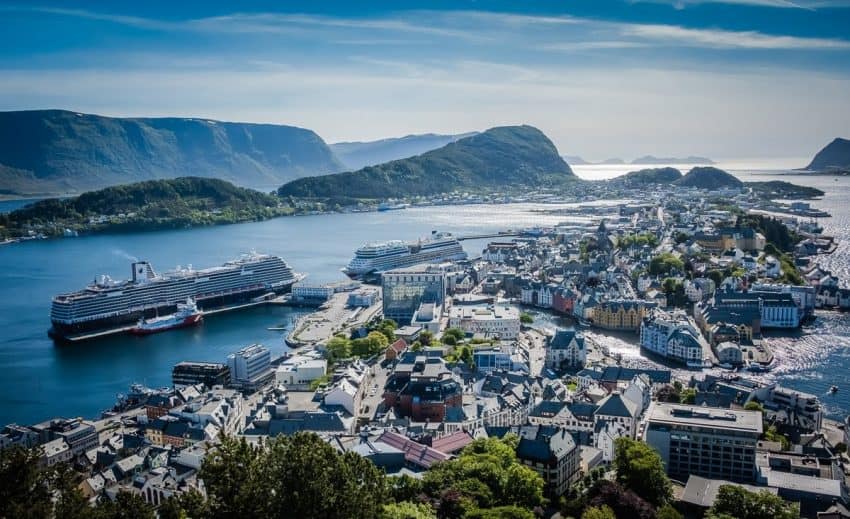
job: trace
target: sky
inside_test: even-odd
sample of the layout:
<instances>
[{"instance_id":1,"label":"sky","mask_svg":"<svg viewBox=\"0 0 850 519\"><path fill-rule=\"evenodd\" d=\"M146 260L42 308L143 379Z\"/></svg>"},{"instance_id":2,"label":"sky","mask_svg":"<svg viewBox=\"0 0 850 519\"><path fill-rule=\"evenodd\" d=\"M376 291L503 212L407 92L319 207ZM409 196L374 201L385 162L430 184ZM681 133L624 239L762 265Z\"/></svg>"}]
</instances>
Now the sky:
<instances>
[{"instance_id":1,"label":"sky","mask_svg":"<svg viewBox=\"0 0 850 519\"><path fill-rule=\"evenodd\" d=\"M173 116L287 124L313 129L328 142L367 140L417 133L457 133L510 124L530 124L547 133L562 154L597 160L614 157L702 155L717 159L809 157L835 137L850 137L850 0L575 0L507 2L482 0L362 2L198 2L124 1L36 3L0 1L0 110L57 108L113 116Z\"/></svg>"}]
</instances>

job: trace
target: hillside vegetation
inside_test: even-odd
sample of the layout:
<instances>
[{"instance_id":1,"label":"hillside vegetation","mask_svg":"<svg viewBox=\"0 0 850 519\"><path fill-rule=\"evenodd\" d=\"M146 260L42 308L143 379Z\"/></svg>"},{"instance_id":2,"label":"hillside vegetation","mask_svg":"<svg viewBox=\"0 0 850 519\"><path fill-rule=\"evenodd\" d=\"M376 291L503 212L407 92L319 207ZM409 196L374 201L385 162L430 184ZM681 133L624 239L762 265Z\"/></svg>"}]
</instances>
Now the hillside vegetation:
<instances>
[{"instance_id":1,"label":"hillside vegetation","mask_svg":"<svg viewBox=\"0 0 850 519\"><path fill-rule=\"evenodd\" d=\"M298 179L282 186L278 191L278 195L313 198L344 196L363 199L372 199L421 195L430 195L458 190L473 190L514 187L537 187L558 184L576 179L567 163L561 158L552 142L539 130L530 126L510 126L494 128L411 158L398 160L352 172Z\"/></svg>"},{"instance_id":2,"label":"hillside vegetation","mask_svg":"<svg viewBox=\"0 0 850 519\"><path fill-rule=\"evenodd\" d=\"M58 194L82 191L146 180L173 178L189 175L224 179L239 185L272 188L294 178L339 171L343 168L324 141L311 130L281 125L236 123L184 118L115 118L57 110L36 110L30 111L0 112L0 186L5 194Z\"/></svg>"},{"instance_id":3,"label":"hillside vegetation","mask_svg":"<svg viewBox=\"0 0 850 519\"><path fill-rule=\"evenodd\" d=\"M292 208L281 204L277 197L245 188L241 188L222 180L196 177L185 177L176 179L149 181L107 188L64 199L46 199L7 214L0 214L0 232L8 236L22 236L31 231L48 235L60 235L66 229L87 232L110 230L147 230L262 220L292 213Z\"/></svg>"}]
</instances>

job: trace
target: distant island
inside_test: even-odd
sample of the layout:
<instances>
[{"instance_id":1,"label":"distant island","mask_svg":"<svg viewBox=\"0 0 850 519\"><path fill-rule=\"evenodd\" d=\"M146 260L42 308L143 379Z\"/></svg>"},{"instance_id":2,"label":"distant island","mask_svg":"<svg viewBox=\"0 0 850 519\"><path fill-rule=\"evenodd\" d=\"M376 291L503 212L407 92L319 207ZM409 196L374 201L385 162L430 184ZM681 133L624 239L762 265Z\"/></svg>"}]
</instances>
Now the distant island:
<instances>
[{"instance_id":1,"label":"distant island","mask_svg":"<svg viewBox=\"0 0 850 519\"><path fill-rule=\"evenodd\" d=\"M645 164L650 165L675 164L697 164L712 165L716 163L709 158L694 156L689 156L684 158L670 157L665 157L661 158L650 155L648 155L634 159L630 164L637 165Z\"/></svg>"},{"instance_id":2,"label":"distant island","mask_svg":"<svg viewBox=\"0 0 850 519\"><path fill-rule=\"evenodd\" d=\"M270 189L292 179L310 175L338 172L345 169L324 141L311 130L282 125L237 123L191 118L116 118L59 110L0 112L0 186L4 195L63 194L146 180L164 179L190 175L223 179L241 185Z\"/></svg>"},{"instance_id":3,"label":"distant island","mask_svg":"<svg viewBox=\"0 0 850 519\"><path fill-rule=\"evenodd\" d=\"M623 159L617 158L608 158L596 164L605 165L623 165L626 163Z\"/></svg>"},{"instance_id":4,"label":"distant island","mask_svg":"<svg viewBox=\"0 0 850 519\"><path fill-rule=\"evenodd\" d=\"M817 153L805 170L816 172L850 172L850 140L841 138L836 138Z\"/></svg>"},{"instance_id":5,"label":"distant island","mask_svg":"<svg viewBox=\"0 0 850 519\"><path fill-rule=\"evenodd\" d=\"M443 147L411 158L398 160L352 172L298 179L280 187L277 195L303 198L358 199L380 199L430 195L458 190L477 190L493 188L558 186L566 182L578 180L566 162L561 158L552 142L539 130L530 126L509 126L494 128L450 143Z\"/></svg>"},{"instance_id":6,"label":"distant island","mask_svg":"<svg viewBox=\"0 0 850 519\"><path fill-rule=\"evenodd\" d=\"M563 158L569 165L589 165L593 163L584 160L582 157L578 156L564 155Z\"/></svg>"},{"instance_id":7,"label":"distant island","mask_svg":"<svg viewBox=\"0 0 850 519\"><path fill-rule=\"evenodd\" d=\"M0 236L13 238L37 233L46 236L59 236L69 233L87 233L105 231L137 231L234 223L263 220L291 214L295 211L275 196L236 186L223 180L197 177L184 177L175 179L147 181L107 188L64 199L45 199L6 214L0 214Z\"/></svg>"},{"instance_id":8,"label":"distant island","mask_svg":"<svg viewBox=\"0 0 850 519\"><path fill-rule=\"evenodd\" d=\"M476 132L454 135L443 135L430 133L417 135L409 135L402 137L363 142L342 142L330 144L330 148L339 160L349 169L354 170L395 160L415 156L439 148L457 140L474 135Z\"/></svg>"}]
</instances>

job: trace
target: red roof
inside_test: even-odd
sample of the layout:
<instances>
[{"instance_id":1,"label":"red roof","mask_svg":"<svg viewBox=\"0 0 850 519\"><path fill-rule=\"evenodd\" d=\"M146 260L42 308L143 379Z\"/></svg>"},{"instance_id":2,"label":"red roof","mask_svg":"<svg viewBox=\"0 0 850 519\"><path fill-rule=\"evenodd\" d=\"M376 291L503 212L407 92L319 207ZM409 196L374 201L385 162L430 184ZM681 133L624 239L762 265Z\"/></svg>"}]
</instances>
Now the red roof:
<instances>
[{"instance_id":1,"label":"red roof","mask_svg":"<svg viewBox=\"0 0 850 519\"><path fill-rule=\"evenodd\" d=\"M458 431L449 435L432 440L432 448L447 454L452 454L461 450L475 440L467 431Z\"/></svg>"},{"instance_id":2,"label":"red roof","mask_svg":"<svg viewBox=\"0 0 850 519\"><path fill-rule=\"evenodd\" d=\"M450 456L433 448L418 443L400 434L390 431L386 431L380 436L379 441L383 442L404 452L406 461L413 464L426 469L430 468L435 463L448 460Z\"/></svg>"},{"instance_id":3,"label":"red roof","mask_svg":"<svg viewBox=\"0 0 850 519\"><path fill-rule=\"evenodd\" d=\"M389 346L389 348L393 349L396 353L402 353L407 347L407 343L403 340L405 339L399 339Z\"/></svg>"}]
</instances>

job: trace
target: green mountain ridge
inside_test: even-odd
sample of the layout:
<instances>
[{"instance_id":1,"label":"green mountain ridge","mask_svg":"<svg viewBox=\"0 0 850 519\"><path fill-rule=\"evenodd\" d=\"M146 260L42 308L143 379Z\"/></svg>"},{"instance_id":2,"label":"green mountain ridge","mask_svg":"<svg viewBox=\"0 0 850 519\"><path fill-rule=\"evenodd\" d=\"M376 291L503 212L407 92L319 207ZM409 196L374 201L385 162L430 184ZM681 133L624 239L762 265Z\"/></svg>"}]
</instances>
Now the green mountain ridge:
<instances>
[{"instance_id":1,"label":"green mountain ridge","mask_svg":"<svg viewBox=\"0 0 850 519\"><path fill-rule=\"evenodd\" d=\"M475 132L461 134L447 135L429 133L361 142L339 142L328 145L336 156L346 167L352 170L360 169L367 166L376 165L395 160L411 157L442 147L449 143L475 134Z\"/></svg>"},{"instance_id":2,"label":"green mountain ridge","mask_svg":"<svg viewBox=\"0 0 850 519\"><path fill-rule=\"evenodd\" d=\"M732 175L720 169L713 167L694 167L686 174L672 184L685 187L694 187L707 189L711 189L729 187L743 187L744 183L740 180Z\"/></svg>"},{"instance_id":3,"label":"green mountain ridge","mask_svg":"<svg viewBox=\"0 0 850 519\"><path fill-rule=\"evenodd\" d=\"M615 177L614 181L622 181L628 184L644 185L647 184L667 184L672 183L682 178L682 173L678 169L670 167L662 168L648 168L630 172L620 177Z\"/></svg>"},{"instance_id":4,"label":"green mountain ridge","mask_svg":"<svg viewBox=\"0 0 850 519\"><path fill-rule=\"evenodd\" d=\"M302 176L341 171L343 167L323 140L311 130L281 125L226 122L195 118L116 118L58 110L0 112L0 192L10 194L79 192L118 184L191 175L223 179L241 185L269 189L282 183Z\"/></svg>"},{"instance_id":5,"label":"green mountain ridge","mask_svg":"<svg viewBox=\"0 0 850 519\"><path fill-rule=\"evenodd\" d=\"M293 213L292 208L284 205L276 196L236 186L224 180L198 177L183 177L174 179L152 180L106 188L63 199L53 198L42 200L11 212L0 214L0 236L23 236L29 231L52 235L60 235L67 229L88 232L110 230L138 231L263 220Z\"/></svg>"},{"instance_id":6,"label":"green mountain ridge","mask_svg":"<svg viewBox=\"0 0 850 519\"><path fill-rule=\"evenodd\" d=\"M492 128L481 133L455 141L437 149L410 158L397 160L356 171L294 180L280 187L278 195L309 198L340 197L374 199L437 194L459 190L519 186L538 187L577 179L567 163L561 158L552 142L538 129L525 125Z\"/></svg>"}]
</instances>

